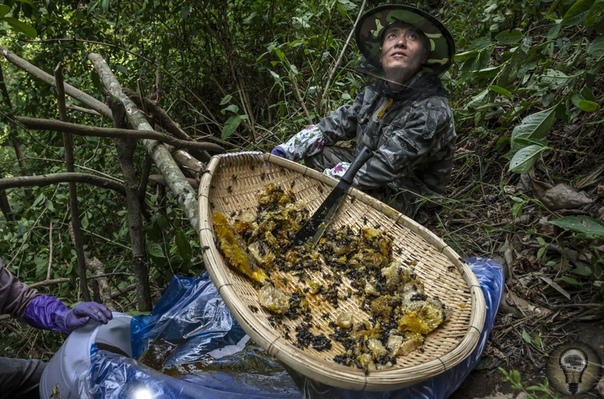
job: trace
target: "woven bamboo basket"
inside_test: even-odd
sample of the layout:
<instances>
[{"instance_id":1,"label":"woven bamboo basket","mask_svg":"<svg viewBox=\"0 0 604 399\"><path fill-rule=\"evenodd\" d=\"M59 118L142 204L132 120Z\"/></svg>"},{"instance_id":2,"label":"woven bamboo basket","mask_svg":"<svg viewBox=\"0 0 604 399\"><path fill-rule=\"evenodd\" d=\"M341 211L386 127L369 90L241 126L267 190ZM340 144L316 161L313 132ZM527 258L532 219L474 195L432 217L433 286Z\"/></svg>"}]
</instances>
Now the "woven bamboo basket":
<instances>
[{"instance_id":1,"label":"woven bamboo basket","mask_svg":"<svg viewBox=\"0 0 604 399\"><path fill-rule=\"evenodd\" d=\"M426 295L439 297L449 311L448 317L443 325L428 335L422 347L424 351L416 350L404 356L399 356L394 367L369 372L336 363L332 357L343 352L341 345L334 341L331 350L318 352L311 347L301 349L296 347L295 328L301 321L284 318L276 323L269 312L263 309L258 302L257 290L248 279L228 267L216 245L211 213L217 211L228 216L241 209L255 213L258 204L257 197L267 183L274 183L293 190L298 200L304 200L311 215L338 182L309 168L282 158L257 152L243 152L212 157L201 180L199 192L200 239L206 268L230 311L252 339L269 353L293 369L312 379L336 387L355 390L388 391L409 386L441 373L457 365L473 351L483 328L486 311L485 301L478 282L468 265L438 237L427 229L379 201L355 189L350 189L332 223L334 228L342 225L361 226L368 222L371 226L379 225L393 234L393 258L400 260L416 259L416 273L424 283ZM370 319L353 296L347 300L340 300L336 309L326 301L311 303L314 334L323 333L328 336L334 332L328 325L342 312L350 312L358 318ZM290 279L288 286L279 287L287 293L303 289ZM351 288L345 277L341 289L345 292ZM272 281L281 280L280 272L273 272ZM321 272L309 277L322 281Z\"/></svg>"}]
</instances>

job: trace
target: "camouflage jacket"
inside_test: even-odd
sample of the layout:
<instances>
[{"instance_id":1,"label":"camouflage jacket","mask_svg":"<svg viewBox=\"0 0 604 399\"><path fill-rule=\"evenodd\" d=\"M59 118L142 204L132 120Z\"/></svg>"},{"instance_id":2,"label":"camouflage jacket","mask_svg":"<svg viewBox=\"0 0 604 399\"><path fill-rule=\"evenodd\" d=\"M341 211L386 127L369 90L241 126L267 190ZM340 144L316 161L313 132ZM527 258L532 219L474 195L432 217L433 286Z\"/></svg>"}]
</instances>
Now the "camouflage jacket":
<instances>
[{"instance_id":1,"label":"camouflage jacket","mask_svg":"<svg viewBox=\"0 0 604 399\"><path fill-rule=\"evenodd\" d=\"M307 127L281 146L288 159L299 160L318 153L326 146L331 146L339 141L356 139L357 152L365 146L374 151L374 155L358 173L355 181L361 190L372 193L386 190L390 197L402 194L401 201L416 201L415 196L405 194L434 195L443 193L450 180L456 139L453 115L444 90L437 78L431 75L419 74L408 83L408 87L398 92L391 92L382 80L366 87L356 98L353 104L340 107L332 114L322 119L318 125ZM403 205L384 200L404 213L410 213Z\"/></svg>"}]
</instances>

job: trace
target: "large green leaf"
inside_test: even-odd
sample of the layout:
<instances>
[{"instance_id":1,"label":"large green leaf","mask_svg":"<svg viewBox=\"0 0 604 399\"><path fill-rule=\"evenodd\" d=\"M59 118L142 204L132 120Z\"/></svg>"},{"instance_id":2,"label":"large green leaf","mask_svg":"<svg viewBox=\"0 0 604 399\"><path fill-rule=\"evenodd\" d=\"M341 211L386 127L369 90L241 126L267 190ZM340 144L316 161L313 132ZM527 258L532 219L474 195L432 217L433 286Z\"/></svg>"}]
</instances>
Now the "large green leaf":
<instances>
[{"instance_id":1,"label":"large green leaf","mask_svg":"<svg viewBox=\"0 0 604 399\"><path fill-rule=\"evenodd\" d=\"M523 148L522 148L515 153L510 162L510 167L509 165L510 172L516 173L520 173L520 174L529 172L533 167L539 155L549 147L534 144Z\"/></svg>"},{"instance_id":2,"label":"large green leaf","mask_svg":"<svg viewBox=\"0 0 604 399\"><path fill-rule=\"evenodd\" d=\"M604 56L604 35L599 35L601 36L596 37L593 41L587 48L587 54L595 58L599 58L603 56Z\"/></svg>"},{"instance_id":3,"label":"large green leaf","mask_svg":"<svg viewBox=\"0 0 604 399\"><path fill-rule=\"evenodd\" d=\"M513 94L508 90L502 87L495 85L490 85L489 88L491 90L510 99L514 98L513 97Z\"/></svg>"},{"instance_id":4,"label":"large green leaf","mask_svg":"<svg viewBox=\"0 0 604 399\"><path fill-rule=\"evenodd\" d=\"M32 38L36 38L37 34L36 30L31 26L27 24L12 17L3 17L4 21L10 25L15 31L23 33Z\"/></svg>"},{"instance_id":5,"label":"large green leaf","mask_svg":"<svg viewBox=\"0 0 604 399\"><path fill-rule=\"evenodd\" d=\"M555 112L556 106L544 110L530 115L522 120L521 124L515 127L512 133L512 144L520 138L535 140L541 139L546 137L550 131L555 121Z\"/></svg>"},{"instance_id":6,"label":"large green leaf","mask_svg":"<svg viewBox=\"0 0 604 399\"><path fill-rule=\"evenodd\" d=\"M508 30L501 32L494 37L499 42L504 44L511 45L519 44L524 36L522 32L518 29L514 29L512 30Z\"/></svg>"},{"instance_id":7,"label":"large green leaf","mask_svg":"<svg viewBox=\"0 0 604 399\"><path fill-rule=\"evenodd\" d=\"M223 128L221 138L224 140L228 139L235 131L242 121L243 120L241 116L237 115L233 115L228 119Z\"/></svg>"},{"instance_id":8,"label":"large green leaf","mask_svg":"<svg viewBox=\"0 0 604 399\"><path fill-rule=\"evenodd\" d=\"M599 110L601 106L597 103L593 101L585 100L579 100L577 105L582 111L589 112L595 112Z\"/></svg>"},{"instance_id":9,"label":"large green leaf","mask_svg":"<svg viewBox=\"0 0 604 399\"><path fill-rule=\"evenodd\" d=\"M565 14L562 20L561 24L565 26L571 26L580 24L584 23L585 18L596 0L578 0Z\"/></svg>"},{"instance_id":10,"label":"large green leaf","mask_svg":"<svg viewBox=\"0 0 604 399\"><path fill-rule=\"evenodd\" d=\"M590 9L585 17L585 26L592 26L597 25L604 21L604 0L597 0Z\"/></svg>"},{"instance_id":11,"label":"large green leaf","mask_svg":"<svg viewBox=\"0 0 604 399\"><path fill-rule=\"evenodd\" d=\"M0 5L0 18L4 17L11 9L9 6L5 5Z\"/></svg>"},{"instance_id":12,"label":"large green leaf","mask_svg":"<svg viewBox=\"0 0 604 399\"><path fill-rule=\"evenodd\" d=\"M604 237L604 223L596 219L583 215L579 215L577 216L569 216L550 221L551 224L558 226L564 229L596 237Z\"/></svg>"}]
</instances>

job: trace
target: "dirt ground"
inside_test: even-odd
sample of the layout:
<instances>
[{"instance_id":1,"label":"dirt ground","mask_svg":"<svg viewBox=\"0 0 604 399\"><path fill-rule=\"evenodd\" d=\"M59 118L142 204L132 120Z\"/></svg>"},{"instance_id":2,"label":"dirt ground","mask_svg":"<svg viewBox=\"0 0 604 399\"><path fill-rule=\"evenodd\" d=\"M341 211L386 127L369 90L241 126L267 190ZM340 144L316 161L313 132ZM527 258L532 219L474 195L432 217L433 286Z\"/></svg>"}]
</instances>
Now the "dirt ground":
<instances>
[{"instance_id":1,"label":"dirt ground","mask_svg":"<svg viewBox=\"0 0 604 399\"><path fill-rule=\"evenodd\" d=\"M559 345L580 341L588 344L599 354L600 359L604 359L604 323L601 319L589 322L570 322L562 329L556 330L556 324L546 325L546 337L549 333L548 344L544 353L534 350L522 338L514 339L514 334L500 337L501 333L505 326L500 324L494 328L491 341L479 366L470 374L457 391L450 399L507 398L516 398L521 391L513 390L511 384L504 380L504 376L499 367L508 370L516 369L520 372L524 387L544 383L546 376L546 363L548 359L547 353ZM572 398L602 398L595 389L586 394L576 396ZM569 397L560 394L560 398Z\"/></svg>"}]
</instances>

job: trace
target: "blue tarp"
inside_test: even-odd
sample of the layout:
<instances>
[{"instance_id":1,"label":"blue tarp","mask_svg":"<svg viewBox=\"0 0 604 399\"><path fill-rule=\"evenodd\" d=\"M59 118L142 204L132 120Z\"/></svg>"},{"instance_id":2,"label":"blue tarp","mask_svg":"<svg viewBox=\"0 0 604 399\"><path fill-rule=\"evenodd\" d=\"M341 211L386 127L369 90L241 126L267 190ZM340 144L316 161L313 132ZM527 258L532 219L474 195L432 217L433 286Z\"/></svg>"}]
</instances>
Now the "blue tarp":
<instances>
[{"instance_id":1,"label":"blue tarp","mask_svg":"<svg viewBox=\"0 0 604 399\"><path fill-rule=\"evenodd\" d=\"M454 392L477 364L486 346L503 293L504 281L503 267L495 261L485 258L467 258L467 262L479 281L486 301L486 320L478 345L470 356L450 370L413 386L390 392L360 392L331 387L314 381L285 368L281 363L267 355L262 349L247 341L248 337L232 316L206 272L199 278L174 277L158 303L149 315L134 318L131 325L133 359L94 347L92 357L93 365L87 378L90 385L89 397L101 399L136 398L157 398L258 399L262 398L371 399L419 398L439 399L446 398ZM165 368L176 370L181 364L205 365L190 373L180 373L173 377L152 369L136 361L150 344L165 340L173 345L167 358L161 360ZM214 361L206 367L209 354Z\"/></svg>"}]
</instances>

